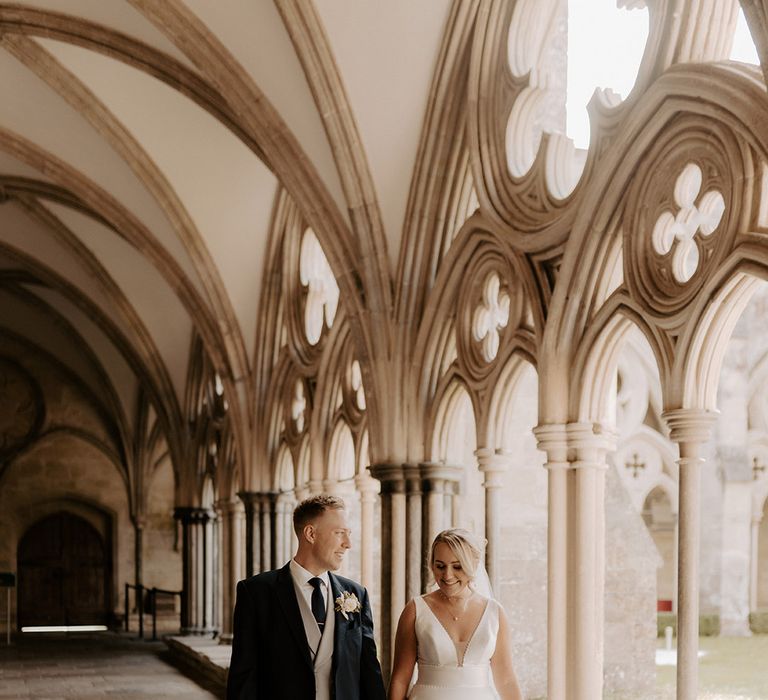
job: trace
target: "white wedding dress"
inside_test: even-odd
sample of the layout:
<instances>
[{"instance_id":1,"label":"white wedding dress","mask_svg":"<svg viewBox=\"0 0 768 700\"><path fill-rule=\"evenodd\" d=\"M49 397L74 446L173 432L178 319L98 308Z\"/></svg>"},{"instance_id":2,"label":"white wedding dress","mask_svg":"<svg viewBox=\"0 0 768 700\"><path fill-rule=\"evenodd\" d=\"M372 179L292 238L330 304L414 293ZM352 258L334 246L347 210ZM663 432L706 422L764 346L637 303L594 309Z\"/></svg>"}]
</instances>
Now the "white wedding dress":
<instances>
[{"instance_id":1,"label":"white wedding dress","mask_svg":"<svg viewBox=\"0 0 768 700\"><path fill-rule=\"evenodd\" d=\"M499 626L499 603L490 598L475 630L465 645L455 643L422 596L415 600L416 612L415 628L418 648L417 663L418 677L408 696L409 700L497 700L498 696L493 687L490 666L490 662L495 650Z\"/></svg>"}]
</instances>

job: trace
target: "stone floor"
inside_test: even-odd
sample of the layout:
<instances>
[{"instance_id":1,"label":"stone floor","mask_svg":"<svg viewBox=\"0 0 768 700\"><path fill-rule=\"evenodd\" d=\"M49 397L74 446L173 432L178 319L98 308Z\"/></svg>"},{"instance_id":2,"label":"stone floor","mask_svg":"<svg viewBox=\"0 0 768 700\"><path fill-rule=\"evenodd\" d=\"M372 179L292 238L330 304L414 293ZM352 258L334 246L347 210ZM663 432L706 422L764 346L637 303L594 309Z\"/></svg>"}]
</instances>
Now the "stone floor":
<instances>
[{"instance_id":1,"label":"stone floor","mask_svg":"<svg viewBox=\"0 0 768 700\"><path fill-rule=\"evenodd\" d=\"M42 700L105 698L139 700L162 698L184 698L188 700L213 700L225 697L218 686L175 663L165 644L161 642L146 642L111 633L103 634L27 636L20 637L10 648L0 643L0 698L4 700L12 698L32 698Z\"/></svg>"}]
</instances>

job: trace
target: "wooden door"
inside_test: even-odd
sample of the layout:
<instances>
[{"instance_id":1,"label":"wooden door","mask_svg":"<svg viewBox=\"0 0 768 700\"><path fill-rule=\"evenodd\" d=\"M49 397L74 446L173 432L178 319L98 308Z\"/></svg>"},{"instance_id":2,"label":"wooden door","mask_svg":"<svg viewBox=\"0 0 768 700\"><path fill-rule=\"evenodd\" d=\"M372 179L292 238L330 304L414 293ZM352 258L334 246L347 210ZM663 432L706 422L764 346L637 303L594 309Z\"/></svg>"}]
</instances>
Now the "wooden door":
<instances>
[{"instance_id":1,"label":"wooden door","mask_svg":"<svg viewBox=\"0 0 768 700\"><path fill-rule=\"evenodd\" d=\"M84 519L67 512L59 512L40 521L31 527L21 540L18 549L18 626L106 624L108 612L109 571L107 551L103 539L95 528Z\"/></svg>"}]
</instances>

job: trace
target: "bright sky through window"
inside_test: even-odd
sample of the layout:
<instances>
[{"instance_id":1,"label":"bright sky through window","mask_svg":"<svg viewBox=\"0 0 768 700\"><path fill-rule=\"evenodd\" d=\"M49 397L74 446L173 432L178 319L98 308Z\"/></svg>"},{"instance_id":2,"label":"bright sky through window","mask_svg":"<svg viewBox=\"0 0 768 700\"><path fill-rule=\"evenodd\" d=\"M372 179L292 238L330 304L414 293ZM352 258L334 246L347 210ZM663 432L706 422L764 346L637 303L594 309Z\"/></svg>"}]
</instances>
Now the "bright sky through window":
<instances>
[{"instance_id":1,"label":"bright sky through window","mask_svg":"<svg viewBox=\"0 0 768 700\"><path fill-rule=\"evenodd\" d=\"M740 10L731 53L730 57L732 60L755 64L759 64L759 58L744 15L742 10Z\"/></svg>"},{"instance_id":2,"label":"bright sky through window","mask_svg":"<svg viewBox=\"0 0 768 700\"><path fill-rule=\"evenodd\" d=\"M567 134L574 142L577 148L587 148L590 140L589 123L586 107L596 87L609 88L625 99L634 85L648 35L648 10L617 8L616 0L568 0L568 61L567 84Z\"/></svg>"},{"instance_id":3,"label":"bright sky through window","mask_svg":"<svg viewBox=\"0 0 768 700\"><path fill-rule=\"evenodd\" d=\"M623 98L629 94L635 82L648 34L648 10L618 8L615 0L568 0L568 13L567 133L574 141L577 148L587 148L590 140L589 123L586 107L596 87L609 88ZM740 9L730 59L759 65L759 59L744 16Z\"/></svg>"}]
</instances>

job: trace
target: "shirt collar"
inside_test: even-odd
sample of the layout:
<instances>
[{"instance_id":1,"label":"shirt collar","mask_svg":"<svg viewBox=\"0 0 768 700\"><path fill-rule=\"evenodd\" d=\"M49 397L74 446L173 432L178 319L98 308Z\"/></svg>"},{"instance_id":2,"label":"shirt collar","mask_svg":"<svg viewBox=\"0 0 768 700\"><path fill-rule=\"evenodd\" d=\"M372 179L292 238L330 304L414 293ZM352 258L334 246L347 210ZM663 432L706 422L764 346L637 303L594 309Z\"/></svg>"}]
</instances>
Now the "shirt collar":
<instances>
[{"instance_id":1,"label":"shirt collar","mask_svg":"<svg viewBox=\"0 0 768 700\"><path fill-rule=\"evenodd\" d=\"M292 577L298 586L309 586L308 580L314 577L316 577L320 579L325 585L328 590L330 590L330 584L328 572L326 571L321 574L316 576L307 570L292 558L289 565Z\"/></svg>"}]
</instances>

